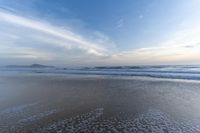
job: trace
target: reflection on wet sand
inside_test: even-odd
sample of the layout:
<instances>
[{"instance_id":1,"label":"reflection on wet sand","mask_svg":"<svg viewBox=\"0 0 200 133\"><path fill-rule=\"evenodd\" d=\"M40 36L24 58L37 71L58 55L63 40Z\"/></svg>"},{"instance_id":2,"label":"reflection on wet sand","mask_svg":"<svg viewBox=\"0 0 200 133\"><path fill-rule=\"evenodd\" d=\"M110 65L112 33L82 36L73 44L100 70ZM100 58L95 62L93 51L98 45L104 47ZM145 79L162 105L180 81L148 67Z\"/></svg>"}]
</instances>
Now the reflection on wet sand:
<instances>
[{"instance_id":1,"label":"reflection on wet sand","mask_svg":"<svg viewBox=\"0 0 200 133\"><path fill-rule=\"evenodd\" d=\"M140 78L126 78L100 77L68 76L28 75L14 76L1 76L0 81L0 89L2 97L0 107L0 132L77 132L81 131L86 132L105 132L109 131L114 132L180 132L188 133L193 132L195 133L200 132L200 95L199 82L174 81L166 80L160 80Z\"/></svg>"}]
</instances>

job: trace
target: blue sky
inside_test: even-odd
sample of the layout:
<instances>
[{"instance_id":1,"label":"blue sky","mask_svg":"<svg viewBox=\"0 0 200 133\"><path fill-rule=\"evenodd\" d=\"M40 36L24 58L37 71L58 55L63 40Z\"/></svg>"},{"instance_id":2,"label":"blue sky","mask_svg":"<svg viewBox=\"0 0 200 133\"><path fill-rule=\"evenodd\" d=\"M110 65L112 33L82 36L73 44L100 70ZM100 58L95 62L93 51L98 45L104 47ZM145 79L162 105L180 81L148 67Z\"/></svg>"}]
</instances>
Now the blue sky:
<instances>
[{"instance_id":1,"label":"blue sky","mask_svg":"<svg viewBox=\"0 0 200 133\"><path fill-rule=\"evenodd\" d=\"M17 64L24 64L37 63L61 66L86 66L109 65L152 65L175 64L200 64L200 13L200 0L109 0L34 0L0 0L0 65Z\"/></svg>"}]
</instances>

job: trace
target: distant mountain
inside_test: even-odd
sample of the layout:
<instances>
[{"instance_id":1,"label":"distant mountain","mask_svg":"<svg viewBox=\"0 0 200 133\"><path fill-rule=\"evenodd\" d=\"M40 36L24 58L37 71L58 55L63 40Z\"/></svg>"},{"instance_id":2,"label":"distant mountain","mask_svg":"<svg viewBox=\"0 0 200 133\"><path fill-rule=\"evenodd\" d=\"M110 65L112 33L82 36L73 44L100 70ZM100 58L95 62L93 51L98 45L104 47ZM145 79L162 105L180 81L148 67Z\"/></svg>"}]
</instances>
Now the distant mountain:
<instances>
[{"instance_id":1,"label":"distant mountain","mask_svg":"<svg viewBox=\"0 0 200 133\"><path fill-rule=\"evenodd\" d=\"M49 66L38 64L33 64L29 66L31 67L44 68L48 67L53 68L55 66Z\"/></svg>"},{"instance_id":2,"label":"distant mountain","mask_svg":"<svg viewBox=\"0 0 200 133\"><path fill-rule=\"evenodd\" d=\"M17 68L15 67L20 68L54 68L54 66L49 66L38 64L33 64L29 65L11 65L5 66L11 68Z\"/></svg>"}]
</instances>

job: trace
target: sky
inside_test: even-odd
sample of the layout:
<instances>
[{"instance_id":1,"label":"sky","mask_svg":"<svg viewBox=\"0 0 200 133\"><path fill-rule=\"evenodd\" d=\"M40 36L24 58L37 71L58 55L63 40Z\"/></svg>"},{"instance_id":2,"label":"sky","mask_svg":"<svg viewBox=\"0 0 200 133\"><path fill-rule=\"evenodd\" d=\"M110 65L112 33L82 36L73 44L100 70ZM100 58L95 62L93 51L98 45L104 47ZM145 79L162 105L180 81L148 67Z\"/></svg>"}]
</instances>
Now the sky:
<instances>
[{"instance_id":1,"label":"sky","mask_svg":"<svg viewBox=\"0 0 200 133\"><path fill-rule=\"evenodd\" d=\"M187 65L200 64L200 0L83 0L0 0L0 65L9 65L13 64L20 65L24 65L36 63L49 65L62 66L112 66L119 65L123 66L132 65Z\"/></svg>"}]
</instances>

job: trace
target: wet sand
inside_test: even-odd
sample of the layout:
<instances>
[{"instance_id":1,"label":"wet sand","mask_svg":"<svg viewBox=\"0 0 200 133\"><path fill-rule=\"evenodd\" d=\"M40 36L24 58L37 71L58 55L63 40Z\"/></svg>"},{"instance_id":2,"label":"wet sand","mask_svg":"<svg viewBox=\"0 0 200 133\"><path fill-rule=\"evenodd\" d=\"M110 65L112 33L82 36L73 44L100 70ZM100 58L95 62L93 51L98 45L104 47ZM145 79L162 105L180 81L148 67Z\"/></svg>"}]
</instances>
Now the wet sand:
<instances>
[{"instance_id":1,"label":"wet sand","mask_svg":"<svg viewBox=\"0 0 200 133\"><path fill-rule=\"evenodd\" d=\"M0 132L81 132L137 132L167 132L181 132L188 133L192 132L196 133L200 132L200 82L197 81L171 80L131 77L133 78L120 77L86 76L72 76L68 75L64 76L52 75L41 75L37 74L29 75L8 75L0 76Z\"/></svg>"}]
</instances>

